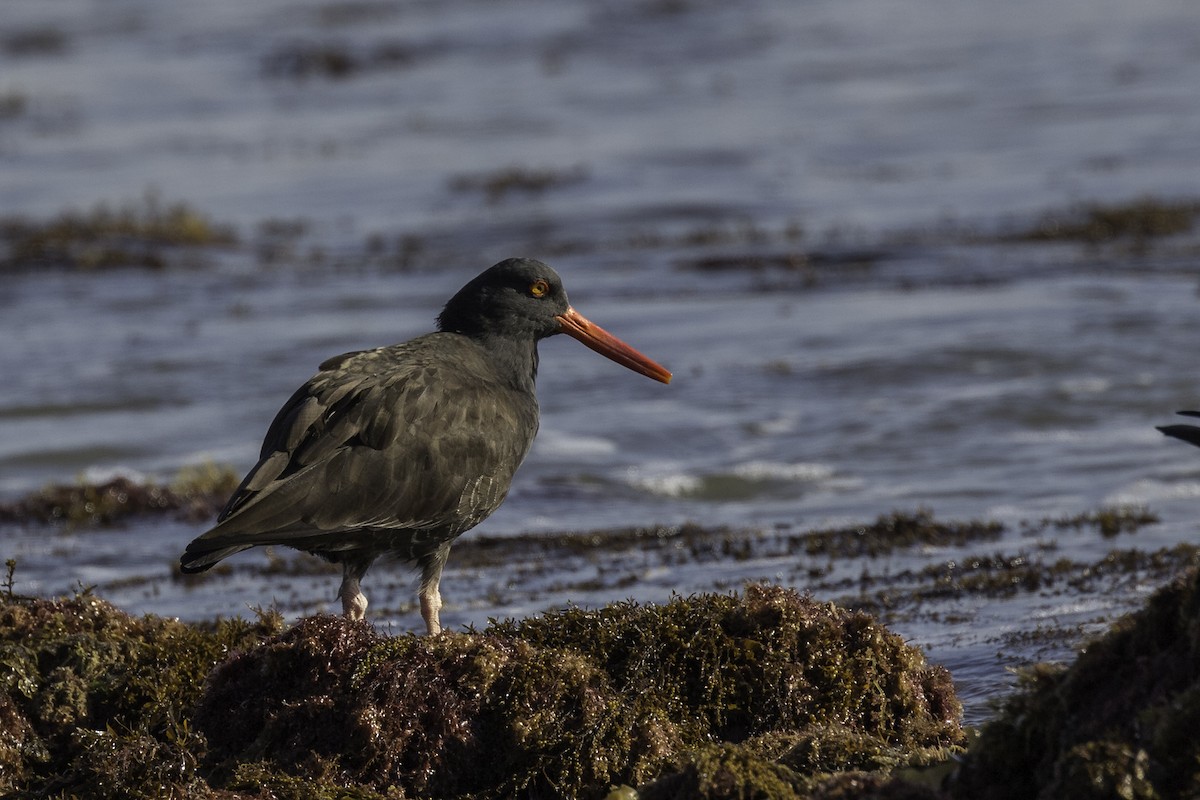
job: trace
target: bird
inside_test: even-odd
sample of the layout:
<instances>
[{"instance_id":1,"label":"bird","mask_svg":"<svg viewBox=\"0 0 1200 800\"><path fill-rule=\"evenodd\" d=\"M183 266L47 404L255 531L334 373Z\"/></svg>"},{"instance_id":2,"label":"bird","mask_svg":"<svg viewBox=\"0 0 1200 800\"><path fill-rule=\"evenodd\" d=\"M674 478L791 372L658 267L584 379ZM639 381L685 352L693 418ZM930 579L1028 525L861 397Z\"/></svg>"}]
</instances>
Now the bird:
<instances>
[{"instance_id":1,"label":"bird","mask_svg":"<svg viewBox=\"0 0 1200 800\"><path fill-rule=\"evenodd\" d=\"M571 306L559 275L548 265L530 258L510 258L493 265L463 286L437 315L437 330L399 344L346 353L327 359L278 411L265 436L259 458L218 515L216 525L189 543L179 561L183 573L202 572L235 553L257 546L284 545L342 564L343 576L337 595L349 619L364 619L368 602L359 585L371 565L382 556L413 563L420 572L418 598L428 635L440 634L440 578L454 540L493 513L501 505L539 427L539 412L535 392L539 341L562 332L619 364L661 383L670 383L672 373L581 315Z\"/></svg>"},{"instance_id":2,"label":"bird","mask_svg":"<svg viewBox=\"0 0 1200 800\"><path fill-rule=\"evenodd\" d=\"M1194 445L1200 446L1200 427L1192 425L1188 425L1176 424L1177 425L1160 426L1156 426L1157 430L1170 437L1176 438ZM1200 411L1191 411L1186 410L1175 412L1179 415L1193 417L1200 417Z\"/></svg>"}]
</instances>

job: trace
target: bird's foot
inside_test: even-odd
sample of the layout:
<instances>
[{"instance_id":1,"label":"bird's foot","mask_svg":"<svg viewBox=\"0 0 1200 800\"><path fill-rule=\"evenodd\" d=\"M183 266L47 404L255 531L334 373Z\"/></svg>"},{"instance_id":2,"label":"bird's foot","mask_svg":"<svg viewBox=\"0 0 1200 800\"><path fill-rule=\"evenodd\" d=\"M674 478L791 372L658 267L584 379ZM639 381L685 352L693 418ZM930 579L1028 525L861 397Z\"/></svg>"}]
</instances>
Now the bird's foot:
<instances>
[{"instance_id":1,"label":"bird's foot","mask_svg":"<svg viewBox=\"0 0 1200 800\"><path fill-rule=\"evenodd\" d=\"M356 583L343 583L338 595L342 601L344 615L351 620L358 621L363 619L369 602Z\"/></svg>"},{"instance_id":2,"label":"bird's foot","mask_svg":"<svg viewBox=\"0 0 1200 800\"><path fill-rule=\"evenodd\" d=\"M420 595L421 614L426 624L428 635L432 636L440 634L442 630L440 623L439 613L442 606L440 592L435 588L430 591L423 591Z\"/></svg>"}]
</instances>

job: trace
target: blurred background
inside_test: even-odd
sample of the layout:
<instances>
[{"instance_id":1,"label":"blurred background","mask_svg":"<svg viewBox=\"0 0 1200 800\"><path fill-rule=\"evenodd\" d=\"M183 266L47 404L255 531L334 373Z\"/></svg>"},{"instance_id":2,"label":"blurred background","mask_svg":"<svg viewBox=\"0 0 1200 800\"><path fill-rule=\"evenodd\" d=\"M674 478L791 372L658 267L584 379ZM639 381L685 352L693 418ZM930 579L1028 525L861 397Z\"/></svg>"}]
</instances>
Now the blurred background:
<instances>
[{"instance_id":1,"label":"blurred background","mask_svg":"<svg viewBox=\"0 0 1200 800\"><path fill-rule=\"evenodd\" d=\"M594 3L223 0L184 4L131 0L4 0L0 41L0 500L16 504L50 484L166 481L199 464L247 470L276 409L331 354L400 341L430 329L441 305L463 282L505 256L534 256L557 267L581 312L675 371L672 386L654 385L563 340L542 345L542 433L506 504L477 534L497 537L650 528L667 537L695 525L745 547L736 558L567 557L535 576L498 565L447 572L443 620L452 626L564 606L740 587L745 580L774 580L877 612L955 671L971 708L1006 685L1009 665L1060 656L1195 558L1200 453L1153 430L1200 399L1197 377L1200 177L1200 11L1192 0L1007 0L948 5L930 0L612 0ZM335 575L277 568L282 554L246 554L206 585L173 578L176 556L208 520L139 517L104 526L30 523L13 516L0 531L19 591L51 594L87 584L128 610L200 618L275 603L294 614L334 608ZM778 537L866 523L895 511L1004 525L1000 539L903 547L897 553L814 558ZM413 582L404 569L376 567L365 587L381 622L414 629ZM926 598L902 614L875 591L917 591L961 575L964 563L1007 588ZM1083 523L1106 513L1139 521L1112 538ZM1002 570L1063 567L1027 583Z\"/></svg>"}]
</instances>

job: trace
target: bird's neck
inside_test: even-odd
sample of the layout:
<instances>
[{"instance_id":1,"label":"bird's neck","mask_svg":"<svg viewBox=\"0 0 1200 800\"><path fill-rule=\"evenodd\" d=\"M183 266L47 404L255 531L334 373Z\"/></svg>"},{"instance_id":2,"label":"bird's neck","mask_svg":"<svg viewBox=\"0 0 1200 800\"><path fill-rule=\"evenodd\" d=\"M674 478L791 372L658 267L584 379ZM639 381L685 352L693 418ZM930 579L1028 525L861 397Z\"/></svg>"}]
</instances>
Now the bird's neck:
<instances>
[{"instance_id":1,"label":"bird's neck","mask_svg":"<svg viewBox=\"0 0 1200 800\"><path fill-rule=\"evenodd\" d=\"M516 340L504 337L481 336L476 338L489 354L489 358L500 378L516 389L533 393L539 359L536 340Z\"/></svg>"}]
</instances>

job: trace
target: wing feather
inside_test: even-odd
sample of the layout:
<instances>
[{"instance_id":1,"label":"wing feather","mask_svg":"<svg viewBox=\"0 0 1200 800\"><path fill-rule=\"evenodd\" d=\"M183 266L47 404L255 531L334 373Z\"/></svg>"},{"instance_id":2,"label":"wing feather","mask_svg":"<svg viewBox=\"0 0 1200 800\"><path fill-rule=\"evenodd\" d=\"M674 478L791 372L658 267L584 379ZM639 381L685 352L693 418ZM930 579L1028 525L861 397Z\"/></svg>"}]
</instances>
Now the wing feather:
<instances>
[{"instance_id":1,"label":"wing feather","mask_svg":"<svg viewBox=\"0 0 1200 800\"><path fill-rule=\"evenodd\" d=\"M474 526L500 506L515 470L527 452L537 425L537 403L530 395L488 380L488 364L474 343L452 334L433 334L405 344L333 358L283 406L268 431L259 463L250 471L218 519L218 525L188 545L184 568L202 569L234 551L261 544L282 544L322 552L373 546L411 557ZM449 344L458 348L447 362L440 360Z\"/></svg>"},{"instance_id":2,"label":"wing feather","mask_svg":"<svg viewBox=\"0 0 1200 800\"><path fill-rule=\"evenodd\" d=\"M316 421L325 412L325 405L317 397L308 396L290 412L283 423L286 438L282 447L284 452L294 451L309 433L311 428Z\"/></svg>"}]
</instances>

